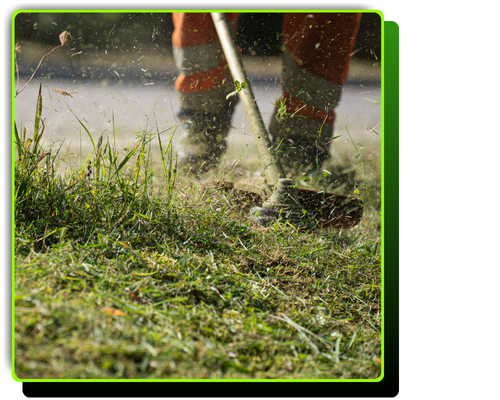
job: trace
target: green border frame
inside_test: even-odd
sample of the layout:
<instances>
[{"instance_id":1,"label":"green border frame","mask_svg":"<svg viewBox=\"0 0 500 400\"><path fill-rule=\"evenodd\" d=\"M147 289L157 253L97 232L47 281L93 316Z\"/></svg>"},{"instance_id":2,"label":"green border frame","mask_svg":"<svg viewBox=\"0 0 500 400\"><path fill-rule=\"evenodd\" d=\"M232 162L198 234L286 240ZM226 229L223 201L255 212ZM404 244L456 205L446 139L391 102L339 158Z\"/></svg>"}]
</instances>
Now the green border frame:
<instances>
[{"instance_id":1,"label":"green border frame","mask_svg":"<svg viewBox=\"0 0 500 400\"><path fill-rule=\"evenodd\" d=\"M241 12L245 13L282 12L350 12L375 13L379 15L382 21L382 144L382 256L382 284L381 375L375 379L190 379L20 379L15 375L14 312L14 276L15 272L14 251L14 228L11 234L12 279L11 284L11 321L12 325L11 338L11 381L18 385L25 382L383 382L384 387L391 385L401 387L402 315L402 187L402 28L399 20L387 17L386 11L381 8L371 9L305 9L290 10L272 9L247 9L187 10L191 12ZM182 9L151 9L147 10L129 9L92 9L88 10L70 9L53 10L33 9L23 9L12 12L11 23L11 52L15 45L15 19L18 14L27 13L158 13L186 11ZM14 225L14 140L11 139L11 208L12 228ZM14 105L12 105L12 115L11 132L14 132ZM15 89L14 73L12 74L12 95ZM15 72L14 57L11 58L12 73ZM375 388L371 384L370 391Z\"/></svg>"}]
</instances>

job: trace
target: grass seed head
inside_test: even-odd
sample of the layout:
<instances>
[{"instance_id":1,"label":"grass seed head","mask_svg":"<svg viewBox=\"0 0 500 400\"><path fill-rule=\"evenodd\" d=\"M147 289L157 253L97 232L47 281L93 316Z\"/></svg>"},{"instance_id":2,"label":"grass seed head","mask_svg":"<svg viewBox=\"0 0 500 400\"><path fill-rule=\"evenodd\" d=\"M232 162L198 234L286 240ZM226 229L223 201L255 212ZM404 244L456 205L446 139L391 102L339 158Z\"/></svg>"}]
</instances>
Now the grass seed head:
<instances>
[{"instance_id":1,"label":"grass seed head","mask_svg":"<svg viewBox=\"0 0 500 400\"><path fill-rule=\"evenodd\" d=\"M72 97L71 94L66 91L62 89L58 88L59 89L53 89L53 91L57 93L65 96L69 96Z\"/></svg>"},{"instance_id":2,"label":"grass seed head","mask_svg":"<svg viewBox=\"0 0 500 400\"><path fill-rule=\"evenodd\" d=\"M69 45L72 40L71 34L67 31L63 31L60 35L59 38L62 45Z\"/></svg>"}]
</instances>

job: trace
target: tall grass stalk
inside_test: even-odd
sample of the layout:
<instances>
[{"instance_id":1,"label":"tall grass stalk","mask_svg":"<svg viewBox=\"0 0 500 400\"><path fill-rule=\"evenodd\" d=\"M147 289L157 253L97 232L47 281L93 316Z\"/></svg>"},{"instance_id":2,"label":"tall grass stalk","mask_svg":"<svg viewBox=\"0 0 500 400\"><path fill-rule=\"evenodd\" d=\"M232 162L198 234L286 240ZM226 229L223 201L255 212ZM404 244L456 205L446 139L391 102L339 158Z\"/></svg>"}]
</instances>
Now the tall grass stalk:
<instances>
[{"instance_id":1,"label":"tall grass stalk","mask_svg":"<svg viewBox=\"0 0 500 400\"><path fill-rule=\"evenodd\" d=\"M174 157L173 148L173 138L178 125L172 127L166 149L164 152L161 138L160 134L166 131L160 132L155 116L155 118L157 135L160 149L161 160L163 169L165 176L166 184L167 208L170 214L171 208L171 204L175 181L175 177L177 172L177 156Z\"/></svg>"},{"instance_id":2,"label":"tall grass stalk","mask_svg":"<svg viewBox=\"0 0 500 400\"><path fill-rule=\"evenodd\" d=\"M18 161L21 171L20 179L16 188L15 194L22 197L26 190L28 190L30 183L34 177L42 160L49 154L41 150L40 142L44 132L45 126L41 117L43 104L42 97L42 79L40 82L35 111L35 115L33 135L33 139L26 137L27 127L22 127L22 136L20 138L16 123L14 125L15 143L19 159Z\"/></svg>"}]
</instances>

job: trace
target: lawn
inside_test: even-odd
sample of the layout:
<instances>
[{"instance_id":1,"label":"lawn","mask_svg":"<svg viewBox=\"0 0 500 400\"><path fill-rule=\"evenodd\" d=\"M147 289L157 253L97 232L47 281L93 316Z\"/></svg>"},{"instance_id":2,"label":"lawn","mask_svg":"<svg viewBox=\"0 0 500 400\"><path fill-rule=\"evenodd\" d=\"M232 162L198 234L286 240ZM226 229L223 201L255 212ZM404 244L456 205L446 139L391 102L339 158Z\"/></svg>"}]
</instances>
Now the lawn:
<instances>
[{"instance_id":1,"label":"lawn","mask_svg":"<svg viewBox=\"0 0 500 400\"><path fill-rule=\"evenodd\" d=\"M252 224L241 211L233 195L203 184L193 177L178 171L171 139L177 128L162 132L157 129L141 132L125 153L119 154L112 140L92 136L84 122L79 120L83 134L90 138L94 150L76 163L68 161L55 144L45 137L41 106L41 82L34 127L15 126L14 165L15 238L14 243L15 375L21 379L377 379L382 371L381 331L381 198L380 159L375 151L357 149L335 165L340 181L336 191L357 196L365 203L362 222L351 230L321 229L307 234L282 221L265 228ZM233 179L231 167L222 166L208 177L213 180ZM72 166L61 171L61 162Z\"/></svg>"}]
</instances>

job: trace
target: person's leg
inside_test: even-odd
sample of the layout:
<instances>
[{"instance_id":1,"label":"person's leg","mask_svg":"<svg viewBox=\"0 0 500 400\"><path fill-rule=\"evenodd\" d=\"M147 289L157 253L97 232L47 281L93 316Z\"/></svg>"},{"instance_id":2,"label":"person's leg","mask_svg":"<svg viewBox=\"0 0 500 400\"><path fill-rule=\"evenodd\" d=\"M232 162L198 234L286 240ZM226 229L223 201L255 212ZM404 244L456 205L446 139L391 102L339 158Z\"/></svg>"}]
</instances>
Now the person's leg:
<instances>
[{"instance_id":1,"label":"person's leg","mask_svg":"<svg viewBox=\"0 0 500 400\"><path fill-rule=\"evenodd\" d=\"M288 13L285 17L283 32L283 65L282 86L283 92L281 100L282 110L286 110L286 114L275 111L270 126L270 132L274 146L286 170L292 173L297 173L299 168L303 170L318 169L329 156L335 118L334 110L340 99L342 86L347 78L349 64L362 14L347 13L329 14L314 14Z\"/></svg>"},{"instance_id":2,"label":"person's leg","mask_svg":"<svg viewBox=\"0 0 500 400\"><path fill-rule=\"evenodd\" d=\"M207 170L211 165L216 164L226 148L226 138L233 110L238 99L236 95L226 101L226 97L233 89L232 79L210 14L206 13L173 13L174 31L172 38L175 63L179 73L175 83L175 88L178 94L180 103L180 111L178 115L183 123L187 135L186 142L186 159L181 161L190 165L192 171ZM236 33L238 18L238 13L226 14L230 25Z\"/></svg>"}]
</instances>

